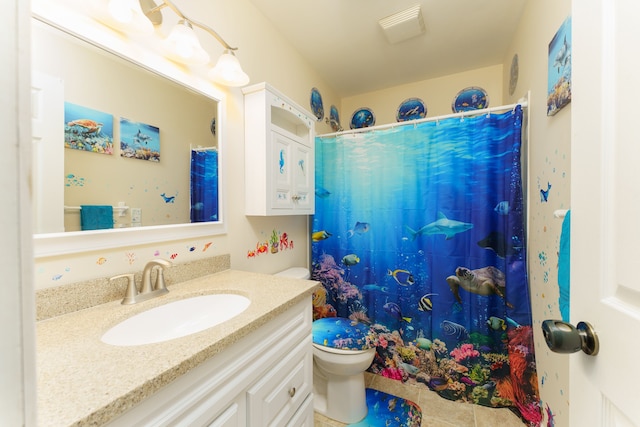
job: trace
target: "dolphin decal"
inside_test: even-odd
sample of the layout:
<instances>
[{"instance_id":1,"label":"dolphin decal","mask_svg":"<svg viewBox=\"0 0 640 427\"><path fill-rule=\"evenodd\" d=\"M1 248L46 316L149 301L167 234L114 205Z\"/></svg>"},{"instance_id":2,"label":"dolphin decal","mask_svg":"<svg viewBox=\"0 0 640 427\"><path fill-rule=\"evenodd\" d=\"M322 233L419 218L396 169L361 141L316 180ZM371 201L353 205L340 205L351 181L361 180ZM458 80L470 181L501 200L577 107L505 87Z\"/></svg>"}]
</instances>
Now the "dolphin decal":
<instances>
[{"instance_id":1,"label":"dolphin decal","mask_svg":"<svg viewBox=\"0 0 640 427\"><path fill-rule=\"evenodd\" d=\"M566 65L570 64L571 58L571 52L565 35L563 43L560 48L555 57L553 66L556 67L558 72L560 72L560 69L565 67Z\"/></svg>"},{"instance_id":2,"label":"dolphin decal","mask_svg":"<svg viewBox=\"0 0 640 427\"><path fill-rule=\"evenodd\" d=\"M446 240L450 240L457 234L473 228L473 224L449 219L441 212L438 213L438 219L434 222L428 224L416 231L407 226L405 226L414 241L416 237L420 235L430 235L441 234L445 235Z\"/></svg>"}]
</instances>

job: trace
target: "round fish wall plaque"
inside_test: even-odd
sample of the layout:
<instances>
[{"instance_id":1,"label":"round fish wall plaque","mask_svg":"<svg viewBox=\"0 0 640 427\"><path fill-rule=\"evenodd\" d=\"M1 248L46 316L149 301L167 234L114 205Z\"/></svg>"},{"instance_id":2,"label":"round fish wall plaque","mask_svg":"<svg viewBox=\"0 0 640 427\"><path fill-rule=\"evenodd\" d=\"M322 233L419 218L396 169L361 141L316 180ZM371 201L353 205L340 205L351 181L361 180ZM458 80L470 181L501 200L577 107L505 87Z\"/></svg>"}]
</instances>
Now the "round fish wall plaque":
<instances>
[{"instance_id":1,"label":"round fish wall plaque","mask_svg":"<svg viewBox=\"0 0 640 427\"><path fill-rule=\"evenodd\" d=\"M518 55L514 54L511 65L510 72L509 95L513 95L517 86L519 71L518 59Z\"/></svg>"},{"instance_id":2,"label":"round fish wall plaque","mask_svg":"<svg viewBox=\"0 0 640 427\"><path fill-rule=\"evenodd\" d=\"M479 87L468 87L458 92L452 103L452 110L454 113L487 108L489 104L489 99L485 90Z\"/></svg>"},{"instance_id":3,"label":"round fish wall plaque","mask_svg":"<svg viewBox=\"0 0 640 427\"><path fill-rule=\"evenodd\" d=\"M323 104L322 97L318 89L314 87L311 91L310 101L310 105L313 113L316 117L318 121L322 120L324 117L324 109Z\"/></svg>"},{"instance_id":4,"label":"round fish wall plaque","mask_svg":"<svg viewBox=\"0 0 640 427\"><path fill-rule=\"evenodd\" d=\"M330 113L329 122L331 127L334 132L337 132L341 130L341 128L339 114L337 107L335 105L331 105L330 109Z\"/></svg>"},{"instance_id":5,"label":"round fish wall plaque","mask_svg":"<svg viewBox=\"0 0 640 427\"><path fill-rule=\"evenodd\" d=\"M356 129L374 126L376 121L374 113L368 108L364 107L359 109L354 112L351 118L350 127L352 129Z\"/></svg>"},{"instance_id":6,"label":"round fish wall plaque","mask_svg":"<svg viewBox=\"0 0 640 427\"><path fill-rule=\"evenodd\" d=\"M427 111L426 107L423 101L419 98L410 98L403 101L398 108L396 116L396 120L400 122L419 119L426 117Z\"/></svg>"}]
</instances>

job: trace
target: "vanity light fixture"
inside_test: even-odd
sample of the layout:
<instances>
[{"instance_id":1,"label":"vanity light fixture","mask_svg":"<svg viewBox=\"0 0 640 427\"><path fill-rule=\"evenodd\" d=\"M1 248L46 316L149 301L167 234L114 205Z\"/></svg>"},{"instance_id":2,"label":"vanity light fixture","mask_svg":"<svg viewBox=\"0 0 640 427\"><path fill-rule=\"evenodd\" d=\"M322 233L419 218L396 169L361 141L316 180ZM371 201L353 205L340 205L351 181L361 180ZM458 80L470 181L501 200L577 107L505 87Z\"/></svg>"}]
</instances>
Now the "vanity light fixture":
<instances>
[{"instance_id":1,"label":"vanity light fixture","mask_svg":"<svg viewBox=\"0 0 640 427\"><path fill-rule=\"evenodd\" d=\"M195 32L194 27L200 28L215 38L224 48L224 52L218 60L214 68L209 71L208 75L213 81L222 85L239 87L248 84L250 79L242 69L240 64L234 53L239 48L230 46L218 33L208 26L187 17L179 10L171 0L162 0L160 4L156 4L154 0L93 0L98 6L96 18L110 27L120 31L132 33L153 33L153 25L158 26L162 24L163 20L162 10L168 8L178 16L179 20L168 36L162 43L161 49L167 58L186 65L204 65L209 63L210 58L208 54L202 47ZM129 19L126 24L119 23L123 16L126 19L130 14L136 19Z\"/></svg>"},{"instance_id":2,"label":"vanity light fixture","mask_svg":"<svg viewBox=\"0 0 640 427\"><path fill-rule=\"evenodd\" d=\"M141 5L138 0L95 0L91 3L93 10L93 16L98 20L109 27L121 32L147 35L152 34L154 30L152 24L142 11Z\"/></svg>"},{"instance_id":3,"label":"vanity light fixture","mask_svg":"<svg viewBox=\"0 0 640 427\"><path fill-rule=\"evenodd\" d=\"M158 5L152 0L139 0L143 12L155 26L162 24L162 9L169 8L181 19L171 33L169 39L178 31L180 42L169 42L170 46L165 45L165 47L173 48L173 54L169 55L170 59L187 64L191 64L195 62L205 63L209 62L209 57L199 43L192 27L198 27L211 35L225 48L224 52L213 69L209 72L209 76L214 82L228 86L243 86L249 83L249 77L242 69L239 62L233 52L238 49L231 46L215 31L208 26L187 17L169 0L164 0ZM190 40L187 44L186 40Z\"/></svg>"}]
</instances>

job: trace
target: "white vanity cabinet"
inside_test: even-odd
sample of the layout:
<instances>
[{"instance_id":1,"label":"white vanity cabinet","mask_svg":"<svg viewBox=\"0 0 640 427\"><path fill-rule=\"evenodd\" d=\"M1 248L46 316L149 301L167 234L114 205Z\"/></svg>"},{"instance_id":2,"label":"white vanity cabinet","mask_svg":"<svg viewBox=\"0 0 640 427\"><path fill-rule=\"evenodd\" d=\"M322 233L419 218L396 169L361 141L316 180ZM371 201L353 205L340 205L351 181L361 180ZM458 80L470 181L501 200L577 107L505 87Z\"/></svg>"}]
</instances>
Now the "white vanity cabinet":
<instances>
[{"instance_id":1,"label":"white vanity cabinet","mask_svg":"<svg viewBox=\"0 0 640 427\"><path fill-rule=\"evenodd\" d=\"M113 426L199 426L232 427L289 426L294 427L313 426L311 310L309 300L305 299L275 318L228 347L220 353L180 377L109 424ZM163 357L159 354L152 357Z\"/></svg>"},{"instance_id":2,"label":"white vanity cabinet","mask_svg":"<svg viewBox=\"0 0 640 427\"><path fill-rule=\"evenodd\" d=\"M315 163L314 159L315 117L267 83L261 83L243 89L244 97L245 127L245 214L253 216L292 215L309 215L314 213L315 199Z\"/></svg>"}]
</instances>

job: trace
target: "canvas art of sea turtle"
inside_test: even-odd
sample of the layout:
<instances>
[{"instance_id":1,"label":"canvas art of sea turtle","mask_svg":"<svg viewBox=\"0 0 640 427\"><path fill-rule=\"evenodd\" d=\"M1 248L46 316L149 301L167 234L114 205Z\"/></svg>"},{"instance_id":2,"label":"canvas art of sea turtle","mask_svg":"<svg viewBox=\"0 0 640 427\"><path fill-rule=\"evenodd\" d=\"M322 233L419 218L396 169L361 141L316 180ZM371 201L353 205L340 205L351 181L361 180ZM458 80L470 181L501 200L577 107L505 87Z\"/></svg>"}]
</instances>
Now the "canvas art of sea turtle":
<instances>
[{"instance_id":1,"label":"canvas art of sea turtle","mask_svg":"<svg viewBox=\"0 0 640 427\"><path fill-rule=\"evenodd\" d=\"M505 296L505 276L503 272L494 266L489 266L473 270L463 267L456 268L455 275L448 276L446 280L450 287L457 301L462 302L459 292L460 288L472 293L485 296L493 295L497 295L504 299L507 306L513 309L513 305L506 301Z\"/></svg>"}]
</instances>

